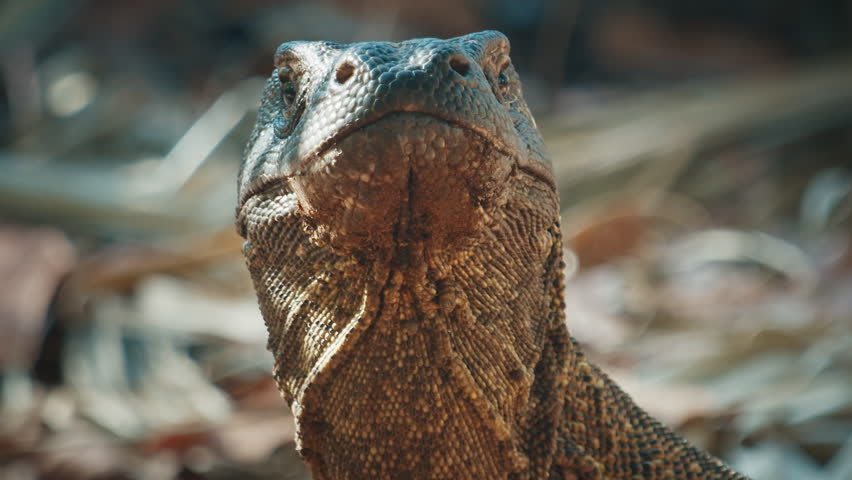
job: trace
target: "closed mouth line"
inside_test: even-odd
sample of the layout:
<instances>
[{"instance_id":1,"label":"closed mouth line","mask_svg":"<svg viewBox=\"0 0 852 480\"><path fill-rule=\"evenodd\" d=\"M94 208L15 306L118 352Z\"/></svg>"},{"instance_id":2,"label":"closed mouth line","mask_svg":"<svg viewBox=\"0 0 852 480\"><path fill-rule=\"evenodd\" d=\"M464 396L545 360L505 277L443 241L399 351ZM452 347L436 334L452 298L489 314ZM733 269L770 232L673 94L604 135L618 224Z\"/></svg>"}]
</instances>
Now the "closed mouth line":
<instances>
[{"instance_id":1,"label":"closed mouth line","mask_svg":"<svg viewBox=\"0 0 852 480\"><path fill-rule=\"evenodd\" d=\"M315 157L322 155L334 145L349 136L360 130L378 122L392 115L405 114L420 115L434 118L446 124L472 133L478 136L484 141L490 143L498 151L507 156L513 158L517 156L509 152L509 149L500 143L493 140L481 129L477 129L474 125L467 124L432 112L416 110L391 110L353 123L337 132L325 141L317 148Z\"/></svg>"}]
</instances>

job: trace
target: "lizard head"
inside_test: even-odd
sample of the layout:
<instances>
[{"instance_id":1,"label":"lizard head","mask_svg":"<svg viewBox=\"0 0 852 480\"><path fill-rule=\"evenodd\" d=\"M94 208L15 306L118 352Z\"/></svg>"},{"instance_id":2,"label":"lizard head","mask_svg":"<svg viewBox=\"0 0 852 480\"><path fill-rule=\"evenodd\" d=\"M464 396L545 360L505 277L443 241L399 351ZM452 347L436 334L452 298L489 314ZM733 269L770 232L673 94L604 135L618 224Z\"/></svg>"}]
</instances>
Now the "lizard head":
<instances>
[{"instance_id":1,"label":"lizard head","mask_svg":"<svg viewBox=\"0 0 852 480\"><path fill-rule=\"evenodd\" d=\"M304 229L317 241L344 253L385 253L403 243L423 242L428 249L442 249L465 244L488 223L490 211L506 202L507 182L521 170L553 183L550 167L534 122L523 99L519 79L509 59L509 41L499 32L482 32L447 40L423 39L398 43L371 42L346 45L324 42L292 42L283 44L275 54L275 70L267 82L257 125L245 153L239 181L240 206L255 193L271 188L284 188L296 196Z\"/></svg>"}]
</instances>

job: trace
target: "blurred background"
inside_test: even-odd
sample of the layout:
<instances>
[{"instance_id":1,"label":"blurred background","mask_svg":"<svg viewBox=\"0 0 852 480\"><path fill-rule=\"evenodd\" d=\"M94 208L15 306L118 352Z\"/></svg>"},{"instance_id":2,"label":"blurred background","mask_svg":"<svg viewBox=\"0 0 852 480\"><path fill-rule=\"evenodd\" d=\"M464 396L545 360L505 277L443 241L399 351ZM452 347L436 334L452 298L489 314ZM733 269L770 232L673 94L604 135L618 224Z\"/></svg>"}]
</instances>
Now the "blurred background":
<instances>
[{"instance_id":1,"label":"blurred background","mask_svg":"<svg viewBox=\"0 0 852 480\"><path fill-rule=\"evenodd\" d=\"M293 449L293 422L270 377L271 357L265 348L266 335L233 229L236 170L277 45L283 41L321 39L343 42L453 36L496 28L511 37L515 64L553 157L560 188L569 276L567 298L569 327L591 355L651 413L755 479L852 480L852 6L851 0L594 0L269 1L10 0L0 4L0 479L145 479L308 478Z\"/></svg>"}]
</instances>

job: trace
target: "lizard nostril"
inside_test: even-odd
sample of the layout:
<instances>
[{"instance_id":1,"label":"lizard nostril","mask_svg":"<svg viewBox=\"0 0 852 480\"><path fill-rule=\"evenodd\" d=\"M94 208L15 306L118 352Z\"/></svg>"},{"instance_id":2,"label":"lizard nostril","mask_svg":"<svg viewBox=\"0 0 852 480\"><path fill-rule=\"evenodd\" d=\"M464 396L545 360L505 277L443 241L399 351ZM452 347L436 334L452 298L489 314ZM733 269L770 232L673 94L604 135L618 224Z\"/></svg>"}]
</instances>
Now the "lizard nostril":
<instances>
[{"instance_id":1,"label":"lizard nostril","mask_svg":"<svg viewBox=\"0 0 852 480\"><path fill-rule=\"evenodd\" d=\"M449 60L449 64L452 69L456 72L462 76L467 76L470 70L470 64L468 60L464 57L459 55L453 55Z\"/></svg>"},{"instance_id":2,"label":"lizard nostril","mask_svg":"<svg viewBox=\"0 0 852 480\"><path fill-rule=\"evenodd\" d=\"M352 76L354 72L355 68L350 62L345 62L338 66L336 72L335 79L338 84L343 84L349 80Z\"/></svg>"}]
</instances>

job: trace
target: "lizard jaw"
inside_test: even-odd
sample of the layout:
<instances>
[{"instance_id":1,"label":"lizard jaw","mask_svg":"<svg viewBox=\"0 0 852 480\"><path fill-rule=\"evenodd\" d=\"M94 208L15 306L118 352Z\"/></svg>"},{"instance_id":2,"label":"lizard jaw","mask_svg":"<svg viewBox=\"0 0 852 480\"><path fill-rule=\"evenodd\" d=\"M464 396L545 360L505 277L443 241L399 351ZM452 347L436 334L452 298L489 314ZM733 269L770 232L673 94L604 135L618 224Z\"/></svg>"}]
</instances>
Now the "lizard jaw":
<instances>
[{"instance_id":1,"label":"lizard jaw","mask_svg":"<svg viewBox=\"0 0 852 480\"><path fill-rule=\"evenodd\" d=\"M515 169L515 160L479 134L431 115L413 112L401 112L388 115L347 135L315 157L295 175L288 177L289 185L298 198L301 212L309 229L322 241L342 251L371 255L394 250L399 242L423 242L428 250L468 243L464 239L474 239L487 221L489 211L505 202L506 187Z\"/></svg>"}]
</instances>

